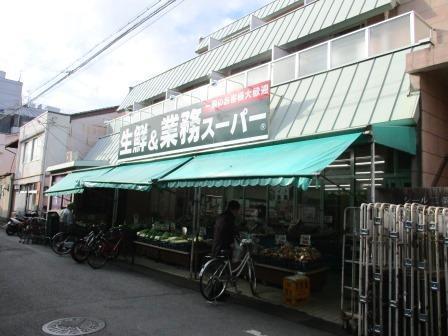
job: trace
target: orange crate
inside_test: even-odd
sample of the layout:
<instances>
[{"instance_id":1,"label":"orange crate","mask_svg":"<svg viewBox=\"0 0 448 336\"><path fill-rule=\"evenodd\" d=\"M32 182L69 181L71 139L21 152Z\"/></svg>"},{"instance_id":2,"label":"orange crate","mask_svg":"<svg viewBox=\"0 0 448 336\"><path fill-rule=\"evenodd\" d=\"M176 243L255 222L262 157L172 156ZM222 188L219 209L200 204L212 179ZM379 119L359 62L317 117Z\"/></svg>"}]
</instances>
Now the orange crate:
<instances>
[{"instance_id":1,"label":"orange crate","mask_svg":"<svg viewBox=\"0 0 448 336\"><path fill-rule=\"evenodd\" d=\"M307 276L299 275L295 275L293 276L288 276L283 279L283 298L285 303L289 305L297 305L301 301L308 299L310 295L310 281Z\"/></svg>"}]
</instances>

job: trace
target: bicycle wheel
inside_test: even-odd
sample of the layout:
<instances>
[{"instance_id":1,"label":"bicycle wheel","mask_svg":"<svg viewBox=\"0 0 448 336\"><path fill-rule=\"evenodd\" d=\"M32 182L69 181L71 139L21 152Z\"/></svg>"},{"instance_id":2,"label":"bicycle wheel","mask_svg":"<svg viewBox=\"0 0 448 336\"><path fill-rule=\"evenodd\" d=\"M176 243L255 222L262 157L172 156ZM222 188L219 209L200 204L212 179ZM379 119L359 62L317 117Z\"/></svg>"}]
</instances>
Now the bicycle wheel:
<instances>
[{"instance_id":1,"label":"bicycle wheel","mask_svg":"<svg viewBox=\"0 0 448 336\"><path fill-rule=\"evenodd\" d=\"M104 241L99 241L98 243L93 246L89 252L87 259L88 264L94 269L98 269L102 267L106 264L107 260L107 256L104 252L105 248L105 244L108 244Z\"/></svg>"},{"instance_id":2,"label":"bicycle wheel","mask_svg":"<svg viewBox=\"0 0 448 336\"><path fill-rule=\"evenodd\" d=\"M205 264L201 270L199 277L200 291L202 295L205 299L209 301L213 301L219 298L224 292L227 286L227 282L230 277L229 272L227 265L224 260L220 259L212 259Z\"/></svg>"},{"instance_id":3,"label":"bicycle wheel","mask_svg":"<svg viewBox=\"0 0 448 336\"><path fill-rule=\"evenodd\" d=\"M250 285L250 288L253 296L257 296L256 287L257 289L257 284L256 280L255 269L252 260L249 260L247 266L247 279Z\"/></svg>"},{"instance_id":4,"label":"bicycle wheel","mask_svg":"<svg viewBox=\"0 0 448 336\"><path fill-rule=\"evenodd\" d=\"M64 255L69 253L73 245L71 244L67 244L67 240L68 236L67 234L63 232L59 232L54 236L53 237L51 241L51 247L54 252L59 255Z\"/></svg>"},{"instance_id":5,"label":"bicycle wheel","mask_svg":"<svg viewBox=\"0 0 448 336\"><path fill-rule=\"evenodd\" d=\"M81 263L82 263L87 260L89 253L89 248L86 241L83 239L81 239L74 244L72 249L71 250L71 256L76 262Z\"/></svg>"}]
</instances>

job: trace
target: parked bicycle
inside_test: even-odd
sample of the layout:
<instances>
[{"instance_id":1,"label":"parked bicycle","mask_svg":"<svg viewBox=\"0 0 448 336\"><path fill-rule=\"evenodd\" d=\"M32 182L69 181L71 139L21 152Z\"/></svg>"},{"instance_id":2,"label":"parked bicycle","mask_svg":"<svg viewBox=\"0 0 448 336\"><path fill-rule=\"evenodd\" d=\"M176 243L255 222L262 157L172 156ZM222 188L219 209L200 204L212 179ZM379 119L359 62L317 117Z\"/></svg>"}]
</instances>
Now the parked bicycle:
<instances>
[{"instance_id":1,"label":"parked bicycle","mask_svg":"<svg viewBox=\"0 0 448 336\"><path fill-rule=\"evenodd\" d=\"M19 242L24 243L43 243L46 241L45 230L45 218L35 217L25 217L22 229L18 233L19 238Z\"/></svg>"},{"instance_id":2,"label":"parked bicycle","mask_svg":"<svg viewBox=\"0 0 448 336\"><path fill-rule=\"evenodd\" d=\"M116 259L120 252L122 245L127 241L127 237L124 230L119 228L114 228L109 231L107 235L102 231L98 238L94 240L88 254L87 261L92 268L97 269L103 267L109 260Z\"/></svg>"},{"instance_id":3,"label":"parked bicycle","mask_svg":"<svg viewBox=\"0 0 448 336\"><path fill-rule=\"evenodd\" d=\"M243 275L244 275L249 283L252 294L256 297L256 276L253 261L251 255L251 251L253 244L250 239L243 239L240 244L243 250L243 257L240 263L234 268L232 264L231 256L222 251L224 255L221 255L206 262L202 268L199 275L200 292L206 300L211 301L219 299L224 293L230 282L236 289L238 278Z\"/></svg>"},{"instance_id":4,"label":"parked bicycle","mask_svg":"<svg viewBox=\"0 0 448 336\"><path fill-rule=\"evenodd\" d=\"M65 255L70 253L74 245L85 233L85 228L78 226L71 232L65 231L59 232L52 237L51 242L51 247L54 252L59 255Z\"/></svg>"},{"instance_id":5,"label":"parked bicycle","mask_svg":"<svg viewBox=\"0 0 448 336\"><path fill-rule=\"evenodd\" d=\"M76 262L81 263L87 260L89 254L91 250L98 240L102 237L103 233L98 227L94 226L93 225L92 229L87 236L84 237L75 242L70 252L71 256Z\"/></svg>"}]
</instances>

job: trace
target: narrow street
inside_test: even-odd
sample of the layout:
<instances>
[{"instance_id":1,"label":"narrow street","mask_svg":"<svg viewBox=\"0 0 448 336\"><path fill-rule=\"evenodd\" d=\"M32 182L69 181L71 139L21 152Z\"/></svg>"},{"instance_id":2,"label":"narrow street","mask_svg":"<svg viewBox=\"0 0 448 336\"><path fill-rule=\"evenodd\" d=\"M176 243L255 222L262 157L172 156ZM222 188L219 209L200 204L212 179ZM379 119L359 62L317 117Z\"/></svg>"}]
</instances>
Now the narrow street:
<instances>
[{"instance_id":1,"label":"narrow street","mask_svg":"<svg viewBox=\"0 0 448 336\"><path fill-rule=\"evenodd\" d=\"M58 257L46 246L19 244L17 236L9 237L0 229L0 336L25 336L44 335L41 325L60 318L81 316L99 319L106 323L106 327L94 335L257 335L261 336L288 335L331 335L324 332L232 302L213 304L205 302L197 291L177 286L157 277L125 270L111 263L101 270L92 270L87 264L78 265L69 257Z\"/></svg>"}]
</instances>

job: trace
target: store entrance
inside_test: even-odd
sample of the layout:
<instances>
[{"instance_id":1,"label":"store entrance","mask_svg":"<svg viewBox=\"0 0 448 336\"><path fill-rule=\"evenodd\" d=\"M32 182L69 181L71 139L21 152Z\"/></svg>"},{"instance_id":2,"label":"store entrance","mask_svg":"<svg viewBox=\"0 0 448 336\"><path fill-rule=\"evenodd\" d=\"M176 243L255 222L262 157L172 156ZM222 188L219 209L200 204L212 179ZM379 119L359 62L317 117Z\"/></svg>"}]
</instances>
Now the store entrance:
<instances>
[{"instance_id":1,"label":"store entrance","mask_svg":"<svg viewBox=\"0 0 448 336\"><path fill-rule=\"evenodd\" d=\"M119 217L128 225L139 228L136 244L138 256L156 261L152 268L167 264L183 269L187 273L192 266L193 272L198 272L211 250L213 239L213 229L216 217L224 211L228 202L233 199L241 204L240 216L237 220L238 229L242 238L250 237L254 242L253 256L258 284L258 291L261 299L277 304L286 304L293 308L340 325L340 289L343 212L345 208L350 205L350 193L340 190L327 190L322 182L318 185L314 182L305 192L293 186L268 186L213 188L200 188L198 219L199 224L196 230L193 226L194 215L193 208L194 189L190 188L169 190L163 189L154 189L149 193L127 191L128 195L122 199L127 214ZM285 278L299 276L308 278L311 291L305 298L297 301L290 301L283 293ZM250 289L242 286L243 293L251 296ZM196 244L192 250L192 240Z\"/></svg>"}]
</instances>

